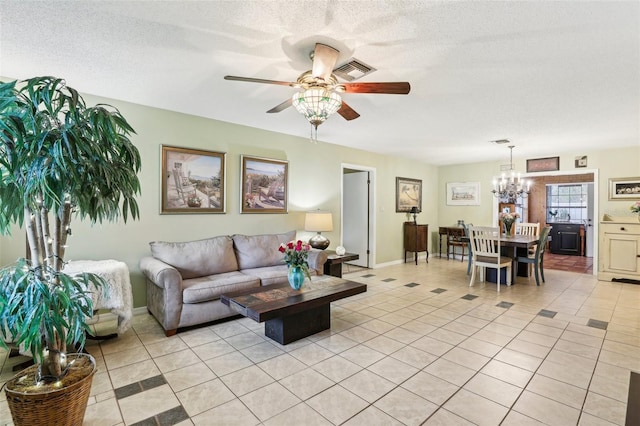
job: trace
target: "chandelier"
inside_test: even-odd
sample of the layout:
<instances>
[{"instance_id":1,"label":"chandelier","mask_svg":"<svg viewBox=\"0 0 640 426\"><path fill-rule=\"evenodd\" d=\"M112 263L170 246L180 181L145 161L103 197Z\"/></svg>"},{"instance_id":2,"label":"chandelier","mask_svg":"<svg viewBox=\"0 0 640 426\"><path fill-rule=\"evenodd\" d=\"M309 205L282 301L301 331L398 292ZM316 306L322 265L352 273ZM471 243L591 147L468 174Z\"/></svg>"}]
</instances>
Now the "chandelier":
<instances>
[{"instance_id":1,"label":"chandelier","mask_svg":"<svg viewBox=\"0 0 640 426\"><path fill-rule=\"evenodd\" d=\"M336 93L323 87L311 87L307 89L294 94L292 97L292 103L298 112L305 116L312 126L312 133L311 138L314 142L313 132L314 128L317 136L317 127L325 121L332 114L338 111L342 105L341 97Z\"/></svg>"},{"instance_id":2,"label":"chandelier","mask_svg":"<svg viewBox=\"0 0 640 426\"><path fill-rule=\"evenodd\" d=\"M500 180L493 180L493 188L492 192L494 196L505 202L512 203L516 203L518 198L527 196L530 192L530 182L521 178L520 172L516 174L513 168L513 158L512 151L515 145L509 145L510 153L510 161L509 165L510 175L508 176L503 172Z\"/></svg>"}]
</instances>

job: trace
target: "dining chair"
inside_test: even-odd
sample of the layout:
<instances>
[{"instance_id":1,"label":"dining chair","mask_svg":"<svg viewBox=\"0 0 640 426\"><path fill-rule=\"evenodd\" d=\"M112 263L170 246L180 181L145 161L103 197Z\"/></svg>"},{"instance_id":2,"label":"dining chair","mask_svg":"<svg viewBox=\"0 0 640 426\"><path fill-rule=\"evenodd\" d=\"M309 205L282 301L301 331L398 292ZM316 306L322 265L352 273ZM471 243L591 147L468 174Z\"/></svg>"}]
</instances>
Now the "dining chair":
<instances>
[{"instance_id":1,"label":"dining chair","mask_svg":"<svg viewBox=\"0 0 640 426\"><path fill-rule=\"evenodd\" d=\"M468 260L467 275L470 275L471 271L472 259L472 246L470 242L470 240L469 227L473 226L473 223L466 224L464 222L462 225L464 229L465 236L465 240L469 242L468 247L469 251L468 256Z\"/></svg>"},{"instance_id":2,"label":"dining chair","mask_svg":"<svg viewBox=\"0 0 640 426\"><path fill-rule=\"evenodd\" d=\"M539 236L540 232L540 223L527 223L521 222L523 223L516 223L515 234L518 235L526 235ZM533 272L533 264L529 264L529 277ZM529 251L529 255L535 255L535 248L531 248Z\"/></svg>"},{"instance_id":3,"label":"dining chair","mask_svg":"<svg viewBox=\"0 0 640 426\"><path fill-rule=\"evenodd\" d=\"M522 222L520 223L516 223L515 231L516 235L531 235L538 236L540 232L540 223L526 223Z\"/></svg>"},{"instance_id":4,"label":"dining chair","mask_svg":"<svg viewBox=\"0 0 640 426\"><path fill-rule=\"evenodd\" d=\"M500 271L502 267L506 267L506 276L507 286L511 286L511 280L512 258L501 255L501 250L500 239L501 235L499 227L483 227L469 226L470 243L472 254L472 272L469 287L473 286L478 268L481 268L480 273L480 282L484 281L486 268L491 268L496 269L497 275L497 291L500 292L501 278Z\"/></svg>"},{"instance_id":5,"label":"dining chair","mask_svg":"<svg viewBox=\"0 0 640 426\"><path fill-rule=\"evenodd\" d=\"M545 282L543 266L543 261L546 244L552 226L545 226L543 229L535 249L535 253L527 256L516 256L516 275L517 271L518 263L525 263L534 267L535 279L538 287L540 284L540 278L541 276L543 284Z\"/></svg>"},{"instance_id":6,"label":"dining chair","mask_svg":"<svg viewBox=\"0 0 640 426\"><path fill-rule=\"evenodd\" d=\"M464 257L468 248L468 243L465 237L465 229L463 228L455 229L449 228L447 232L447 258L448 260L450 253L455 260L456 247L460 247L461 262L464 262Z\"/></svg>"}]
</instances>

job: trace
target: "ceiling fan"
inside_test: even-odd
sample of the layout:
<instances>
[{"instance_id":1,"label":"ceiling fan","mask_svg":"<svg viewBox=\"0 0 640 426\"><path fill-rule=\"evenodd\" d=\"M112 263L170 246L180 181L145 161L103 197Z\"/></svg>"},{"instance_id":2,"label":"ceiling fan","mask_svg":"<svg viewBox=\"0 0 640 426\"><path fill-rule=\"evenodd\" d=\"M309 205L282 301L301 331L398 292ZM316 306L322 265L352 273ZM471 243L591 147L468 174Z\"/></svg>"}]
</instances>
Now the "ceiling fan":
<instances>
[{"instance_id":1,"label":"ceiling fan","mask_svg":"<svg viewBox=\"0 0 640 426\"><path fill-rule=\"evenodd\" d=\"M312 69L301 74L295 82L288 82L226 75L223 79L230 80L288 86L296 88L301 90L287 100L267 111L267 113L278 113L293 105L298 111L304 115L317 131L317 126L321 124L332 114L336 112L347 120L352 120L361 116L341 99L339 93L402 94L408 94L410 90L410 83L404 82L340 83L333 71L340 51L328 45L316 43L314 51L309 54L313 62Z\"/></svg>"}]
</instances>

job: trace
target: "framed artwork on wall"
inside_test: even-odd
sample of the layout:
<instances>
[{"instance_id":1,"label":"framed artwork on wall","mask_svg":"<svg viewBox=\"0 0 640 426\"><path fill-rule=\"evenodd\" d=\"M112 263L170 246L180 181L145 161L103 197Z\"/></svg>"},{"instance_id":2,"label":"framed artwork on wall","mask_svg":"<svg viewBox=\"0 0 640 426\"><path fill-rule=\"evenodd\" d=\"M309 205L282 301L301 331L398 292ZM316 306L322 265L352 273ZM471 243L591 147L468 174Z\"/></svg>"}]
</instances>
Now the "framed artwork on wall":
<instances>
[{"instance_id":1,"label":"framed artwork on wall","mask_svg":"<svg viewBox=\"0 0 640 426\"><path fill-rule=\"evenodd\" d=\"M583 156L576 156L575 159L575 168L583 168L587 167L588 161L587 162L588 159L586 155L581 155Z\"/></svg>"},{"instance_id":2,"label":"framed artwork on wall","mask_svg":"<svg viewBox=\"0 0 640 426\"><path fill-rule=\"evenodd\" d=\"M422 211L422 180L400 177L396 177L396 212L410 212L412 207L417 207L419 213Z\"/></svg>"},{"instance_id":3,"label":"framed artwork on wall","mask_svg":"<svg viewBox=\"0 0 640 426\"><path fill-rule=\"evenodd\" d=\"M168 146L161 146L161 180L161 214L225 213L225 171L226 153Z\"/></svg>"},{"instance_id":4,"label":"framed artwork on wall","mask_svg":"<svg viewBox=\"0 0 640 426\"><path fill-rule=\"evenodd\" d=\"M609 179L609 200L640 200L640 177L628 177L624 178L613 178Z\"/></svg>"},{"instance_id":5,"label":"framed artwork on wall","mask_svg":"<svg viewBox=\"0 0 640 426\"><path fill-rule=\"evenodd\" d=\"M446 205L480 205L480 182L453 182L446 184Z\"/></svg>"},{"instance_id":6,"label":"framed artwork on wall","mask_svg":"<svg viewBox=\"0 0 640 426\"><path fill-rule=\"evenodd\" d=\"M241 213L287 213L288 185L288 161L246 156L241 156Z\"/></svg>"},{"instance_id":7,"label":"framed artwork on wall","mask_svg":"<svg viewBox=\"0 0 640 426\"><path fill-rule=\"evenodd\" d=\"M527 173L532 172L555 171L559 170L559 157L547 157L549 158L529 159L527 160L526 165Z\"/></svg>"}]
</instances>

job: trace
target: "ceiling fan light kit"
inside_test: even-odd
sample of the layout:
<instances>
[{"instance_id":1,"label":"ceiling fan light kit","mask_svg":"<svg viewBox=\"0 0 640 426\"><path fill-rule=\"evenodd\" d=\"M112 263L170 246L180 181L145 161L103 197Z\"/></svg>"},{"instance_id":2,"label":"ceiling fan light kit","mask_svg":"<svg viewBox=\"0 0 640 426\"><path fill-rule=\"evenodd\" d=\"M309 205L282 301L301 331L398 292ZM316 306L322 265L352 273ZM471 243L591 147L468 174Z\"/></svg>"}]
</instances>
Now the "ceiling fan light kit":
<instances>
[{"instance_id":1,"label":"ceiling fan light kit","mask_svg":"<svg viewBox=\"0 0 640 426\"><path fill-rule=\"evenodd\" d=\"M301 91L293 95L292 99L292 103L298 112L305 116L310 123L317 129L317 126L321 124L331 115L338 111L342 105L342 99L337 93L318 87L314 87Z\"/></svg>"}]
</instances>

